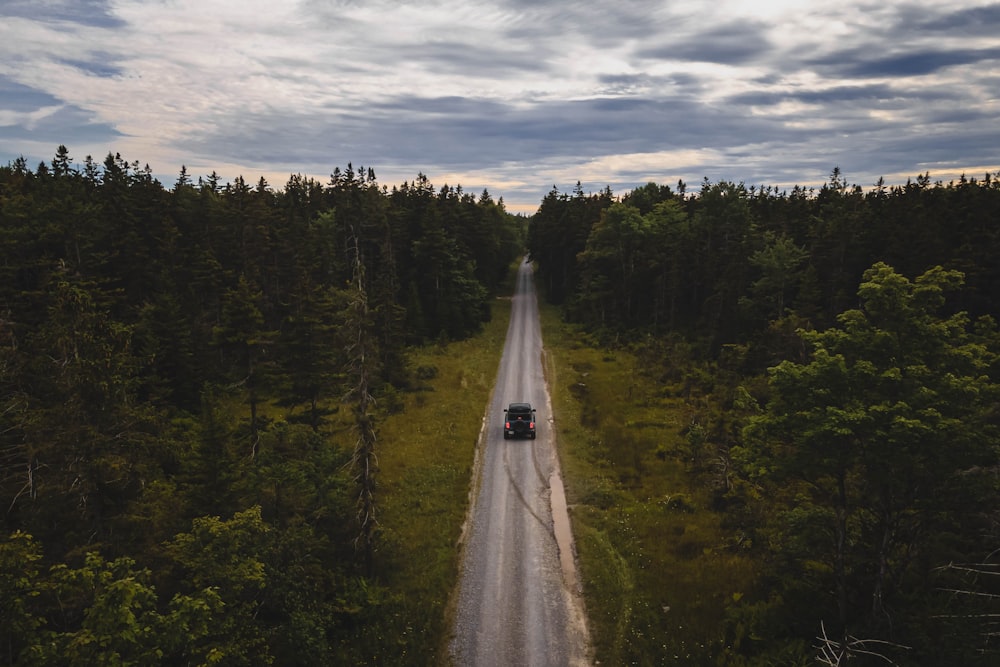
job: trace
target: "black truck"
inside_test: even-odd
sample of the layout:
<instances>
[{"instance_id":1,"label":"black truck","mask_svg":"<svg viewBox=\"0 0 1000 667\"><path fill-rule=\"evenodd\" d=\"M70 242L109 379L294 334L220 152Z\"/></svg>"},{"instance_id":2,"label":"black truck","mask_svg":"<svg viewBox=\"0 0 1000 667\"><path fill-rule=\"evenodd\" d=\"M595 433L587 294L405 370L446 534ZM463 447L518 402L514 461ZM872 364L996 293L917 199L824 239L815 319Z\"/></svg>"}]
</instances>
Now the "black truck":
<instances>
[{"instance_id":1,"label":"black truck","mask_svg":"<svg viewBox=\"0 0 1000 667\"><path fill-rule=\"evenodd\" d=\"M505 439L516 438L526 438L535 439L536 435L535 422L535 409L528 403L512 403L505 409L504 436Z\"/></svg>"}]
</instances>

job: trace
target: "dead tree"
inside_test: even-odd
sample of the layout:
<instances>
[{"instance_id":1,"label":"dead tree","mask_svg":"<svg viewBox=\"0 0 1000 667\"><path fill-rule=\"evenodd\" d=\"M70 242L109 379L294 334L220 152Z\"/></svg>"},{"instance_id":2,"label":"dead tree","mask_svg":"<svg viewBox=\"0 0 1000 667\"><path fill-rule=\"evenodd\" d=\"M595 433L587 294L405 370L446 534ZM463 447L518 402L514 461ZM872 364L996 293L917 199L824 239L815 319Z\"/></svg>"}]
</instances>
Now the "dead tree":
<instances>
[{"instance_id":1,"label":"dead tree","mask_svg":"<svg viewBox=\"0 0 1000 667\"><path fill-rule=\"evenodd\" d=\"M960 598L974 605L967 610L951 614L938 614L934 618L945 619L960 619L974 628L981 635L983 642L982 653L996 652L997 641L1000 636L1000 594L983 589L997 590L997 586L1000 581L1000 564L987 562L1000 552L993 552L988 557L986 562L966 564L949 563L936 571L957 574L963 582L955 586L938 588L956 599Z\"/></svg>"},{"instance_id":2,"label":"dead tree","mask_svg":"<svg viewBox=\"0 0 1000 667\"><path fill-rule=\"evenodd\" d=\"M838 640L830 639L827 635L825 625L821 620L821 634L817 639L818 643L814 647L817 651L816 662L833 667L840 667L845 664L847 660L863 655L878 658L890 665L896 665L894 661L882 652L885 648L909 649L909 647L882 640L866 639L859 639L845 633L843 639Z\"/></svg>"},{"instance_id":3,"label":"dead tree","mask_svg":"<svg viewBox=\"0 0 1000 667\"><path fill-rule=\"evenodd\" d=\"M348 374L353 382L349 395L354 404L356 440L350 464L358 491L357 504L359 532L354 544L363 554L366 573L371 576L377 526L375 494L378 463L375 448L377 438L373 415L371 410L374 400L370 392L370 383L377 357L375 349L365 281L365 268L356 231L352 230L354 256L353 293L348 309L348 328L351 337L347 348Z\"/></svg>"}]
</instances>

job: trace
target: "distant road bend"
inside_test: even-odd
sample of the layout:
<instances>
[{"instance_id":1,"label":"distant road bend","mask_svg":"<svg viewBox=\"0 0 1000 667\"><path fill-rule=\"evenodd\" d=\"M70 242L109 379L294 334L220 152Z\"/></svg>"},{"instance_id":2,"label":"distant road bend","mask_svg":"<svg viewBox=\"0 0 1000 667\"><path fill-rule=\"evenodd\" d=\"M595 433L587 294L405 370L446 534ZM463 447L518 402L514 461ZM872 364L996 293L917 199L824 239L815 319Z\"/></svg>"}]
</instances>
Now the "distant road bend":
<instances>
[{"instance_id":1,"label":"distant road bend","mask_svg":"<svg viewBox=\"0 0 1000 667\"><path fill-rule=\"evenodd\" d=\"M461 667L514 666L580 666L589 664L588 633L572 557L572 542L550 420L551 406L542 368L542 339L531 264L520 264L508 332L492 399L487 411L477 457L473 501L467 520L462 568L458 588L450 657ZM529 402L537 408L537 439L504 440L502 435L503 409L509 402Z\"/></svg>"}]
</instances>

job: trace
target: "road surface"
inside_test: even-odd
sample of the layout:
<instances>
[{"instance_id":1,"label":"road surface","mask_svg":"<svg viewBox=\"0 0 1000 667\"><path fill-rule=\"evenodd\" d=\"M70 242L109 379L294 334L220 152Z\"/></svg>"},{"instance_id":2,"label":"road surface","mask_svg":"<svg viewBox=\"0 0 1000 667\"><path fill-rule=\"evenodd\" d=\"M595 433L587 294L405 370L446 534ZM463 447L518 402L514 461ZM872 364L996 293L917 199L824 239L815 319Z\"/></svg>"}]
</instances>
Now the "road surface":
<instances>
[{"instance_id":1,"label":"road surface","mask_svg":"<svg viewBox=\"0 0 1000 667\"><path fill-rule=\"evenodd\" d=\"M477 456L473 500L464 533L463 563L457 593L451 653L454 664L464 667L508 666L527 667L564 665L573 667L589 664L586 624L572 557L572 545L550 419L551 407L542 367L542 341L531 264L523 263L519 269L506 341L491 402L487 410ZM510 402L529 402L537 409L536 440L503 440L503 409Z\"/></svg>"}]
</instances>

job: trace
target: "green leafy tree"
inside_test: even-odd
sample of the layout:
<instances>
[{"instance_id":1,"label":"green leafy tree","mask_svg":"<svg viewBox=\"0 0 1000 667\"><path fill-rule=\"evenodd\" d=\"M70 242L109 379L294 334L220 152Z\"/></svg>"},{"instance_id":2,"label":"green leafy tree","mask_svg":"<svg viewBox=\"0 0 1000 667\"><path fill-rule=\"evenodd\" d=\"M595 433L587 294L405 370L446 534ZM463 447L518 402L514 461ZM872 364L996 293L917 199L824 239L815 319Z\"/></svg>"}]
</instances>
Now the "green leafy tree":
<instances>
[{"instance_id":1,"label":"green leafy tree","mask_svg":"<svg viewBox=\"0 0 1000 667\"><path fill-rule=\"evenodd\" d=\"M274 661L268 645L271 636L260 614L263 608L269 579L266 563L270 547L269 534L271 529L262 518L260 507L253 507L226 520L216 516L199 517L193 520L191 532L179 534L164 547L175 568L173 582L186 582L186 595L205 590L213 590L223 605L222 612L213 616L211 627L204 644L217 663L229 665L268 665Z\"/></svg>"},{"instance_id":2,"label":"green leafy tree","mask_svg":"<svg viewBox=\"0 0 1000 667\"><path fill-rule=\"evenodd\" d=\"M417 292L422 303L421 310L430 324L432 334L442 334L447 338L460 339L479 329L488 316L486 304L486 289L475 278L474 264L463 254L454 240L448 237L444 229L439 226L433 225L426 228L419 239L413 243L413 257L417 267L421 267L416 282L418 287Z\"/></svg>"},{"instance_id":3,"label":"green leafy tree","mask_svg":"<svg viewBox=\"0 0 1000 667\"><path fill-rule=\"evenodd\" d=\"M197 409L200 384L196 350L198 346L192 336L194 329L190 311L181 300L181 291L177 289L171 280L168 288L145 303L138 313L134 329L133 346L138 362L142 364L141 372L142 376L138 392L144 399L156 404L176 406L190 410Z\"/></svg>"},{"instance_id":4,"label":"green leafy tree","mask_svg":"<svg viewBox=\"0 0 1000 667\"><path fill-rule=\"evenodd\" d=\"M81 667L97 664L131 666L183 664L193 662L200 664L219 663L217 650L202 641L212 632L212 619L223 607L215 591L209 588L192 595L175 595L162 612L159 608L159 598L152 584L150 570L136 568L133 559L123 557L109 562L96 552L89 552L82 567L71 568L64 564L55 565L37 589L40 598L51 598L52 620L47 626L36 631L35 640L23 647L17 664Z\"/></svg>"},{"instance_id":5,"label":"green leafy tree","mask_svg":"<svg viewBox=\"0 0 1000 667\"><path fill-rule=\"evenodd\" d=\"M614 202L609 189L594 195L586 195L578 182L572 197L553 188L543 199L528 228L528 246L530 257L537 262L540 282L545 296L551 303L562 304L573 295L577 287L578 274L577 257L586 248L587 240L592 228L600 218L601 212Z\"/></svg>"},{"instance_id":6,"label":"green leafy tree","mask_svg":"<svg viewBox=\"0 0 1000 667\"><path fill-rule=\"evenodd\" d=\"M755 222L748 191L744 185L725 182L711 184L705 180L691 222L695 244L692 249L694 269L687 277L694 289L693 299L700 311L699 325L714 338L714 346L733 340L738 330L737 306L739 298L746 290L749 283L749 257Z\"/></svg>"},{"instance_id":7,"label":"green leafy tree","mask_svg":"<svg viewBox=\"0 0 1000 667\"><path fill-rule=\"evenodd\" d=\"M40 594L39 562L42 556L41 548L30 535L17 531L10 535L0 538L0 652L0 664L12 664L23 649L39 641L39 629L45 620L37 615L35 600Z\"/></svg>"},{"instance_id":8,"label":"green leafy tree","mask_svg":"<svg viewBox=\"0 0 1000 667\"><path fill-rule=\"evenodd\" d=\"M633 190L622 197L622 203L635 208L639 210L642 215L647 215L652 212L655 207L664 202L669 201L675 201L674 194L669 186L663 185L659 185L653 182L647 182L646 184Z\"/></svg>"},{"instance_id":9,"label":"green leafy tree","mask_svg":"<svg viewBox=\"0 0 1000 667\"><path fill-rule=\"evenodd\" d=\"M838 328L801 333L813 350L808 363L783 362L771 370L771 398L765 414L755 419L748 433L765 436L756 465L768 471L775 488L784 488L790 507L783 515L774 539L793 569L782 578L789 590L830 590L834 596L816 610L843 649L853 637L876 636L910 645L921 644L912 618L894 613L905 595L915 596L925 609L932 595L926 584L934 558L948 559L953 551L926 552L933 544L958 543L970 532L968 508L985 499L986 486L975 483L977 471L996 464L995 427L988 416L998 388L987 375L996 354L973 327L964 313L942 314L946 292L961 286L962 274L935 267L911 282L883 263L869 268L858 291L861 307L841 314Z\"/></svg>"},{"instance_id":10,"label":"green leafy tree","mask_svg":"<svg viewBox=\"0 0 1000 667\"><path fill-rule=\"evenodd\" d=\"M839 168L834 168L828 181L810 202L809 220L810 225L802 244L810 250L813 265L818 269L820 282L824 287L824 300L832 317L852 304L857 283L864 270L881 257L877 250L878 246L869 242L875 226L867 217L861 188L849 186ZM895 233L902 236L910 234L898 228Z\"/></svg>"},{"instance_id":11,"label":"green leafy tree","mask_svg":"<svg viewBox=\"0 0 1000 667\"><path fill-rule=\"evenodd\" d=\"M647 214L651 235L649 242L643 249L650 273L648 277L649 283L654 287L651 320L654 330L673 329L677 323L679 307L684 301L684 292L688 276L693 269L690 263L691 226L687 213L677 199L667 199L654 205L651 212Z\"/></svg>"},{"instance_id":12,"label":"green leafy tree","mask_svg":"<svg viewBox=\"0 0 1000 667\"><path fill-rule=\"evenodd\" d=\"M641 268L638 264L642 247L649 241L648 225L638 209L616 202L603 211L600 219L591 229L585 250L578 256L577 261L581 276L580 290L582 299L591 302L591 318L600 326L604 326L609 322L631 325L636 324L635 303L638 291L636 283Z\"/></svg>"},{"instance_id":13,"label":"green leafy tree","mask_svg":"<svg viewBox=\"0 0 1000 667\"><path fill-rule=\"evenodd\" d=\"M657 330L674 321L679 294L685 281L685 248L690 229L686 213L675 199L667 199L652 205L651 211L643 215L637 208L618 202L603 210L600 219L592 228L585 250L578 255L577 263L580 274L580 284L576 304L578 316L592 326L610 327L618 331L639 328Z\"/></svg>"}]
</instances>

